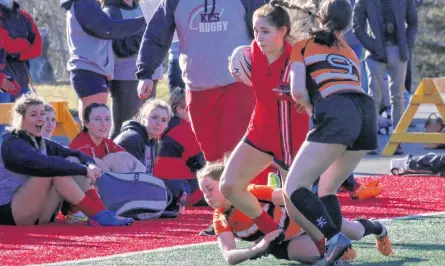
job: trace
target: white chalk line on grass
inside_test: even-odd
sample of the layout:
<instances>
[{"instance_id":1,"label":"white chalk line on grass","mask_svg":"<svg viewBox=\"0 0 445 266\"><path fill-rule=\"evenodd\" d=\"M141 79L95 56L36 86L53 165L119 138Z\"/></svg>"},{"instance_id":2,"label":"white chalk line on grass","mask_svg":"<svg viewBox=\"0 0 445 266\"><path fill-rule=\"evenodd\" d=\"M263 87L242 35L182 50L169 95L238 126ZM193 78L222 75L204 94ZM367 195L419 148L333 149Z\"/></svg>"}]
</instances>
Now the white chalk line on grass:
<instances>
[{"instance_id":1,"label":"white chalk line on grass","mask_svg":"<svg viewBox=\"0 0 445 266\"><path fill-rule=\"evenodd\" d=\"M181 245L170 247L161 248L149 250L137 251L105 256L92 258L78 260L64 261L55 263L45 264L36 264L31 266L44 265L48 266L53 265L68 265L72 264L81 263L95 262L117 258L121 258L128 257L135 255L139 255L148 254L156 252L164 252L173 250L182 249L193 247L206 246L210 245L217 244L217 241L209 241L201 243ZM404 216L389 218L381 219L377 219L380 221L404 220L409 220L409 219L425 217L444 215L445 211L443 212L437 212L420 214Z\"/></svg>"}]
</instances>

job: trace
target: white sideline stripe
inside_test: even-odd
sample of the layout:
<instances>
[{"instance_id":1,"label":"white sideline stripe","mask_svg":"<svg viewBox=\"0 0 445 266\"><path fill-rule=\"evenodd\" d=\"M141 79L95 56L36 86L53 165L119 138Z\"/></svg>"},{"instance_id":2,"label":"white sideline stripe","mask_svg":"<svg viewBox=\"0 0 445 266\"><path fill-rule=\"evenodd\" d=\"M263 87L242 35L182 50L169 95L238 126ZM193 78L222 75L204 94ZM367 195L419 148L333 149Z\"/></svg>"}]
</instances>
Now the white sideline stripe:
<instances>
[{"instance_id":1,"label":"white sideline stripe","mask_svg":"<svg viewBox=\"0 0 445 266\"><path fill-rule=\"evenodd\" d=\"M130 252L119 254L105 256L78 260L63 261L54 263L46 264L32 264L29 266L36 266L43 265L47 266L54 265L66 265L80 263L101 261L105 259L109 259L126 257L134 255L147 254L157 252L162 252L193 247L206 246L210 245L217 244L217 241L209 241L207 242L206 242L195 244L180 245L171 247L160 248L156 249L131 252Z\"/></svg>"},{"instance_id":2,"label":"white sideline stripe","mask_svg":"<svg viewBox=\"0 0 445 266\"><path fill-rule=\"evenodd\" d=\"M210 241L206 242L195 244L180 245L171 247L161 248L150 250L139 251L105 256L93 258L78 260L64 261L55 263L45 264L33 264L30 266L46 265L44 266L57 265L66 265L80 263L101 261L105 259L109 259L126 257L134 255L139 255L152 253L157 252L162 252L193 247L206 246L210 245L217 244L217 241ZM443 212L438 212L418 214L398 217L391 218L379 219L377 220L385 222L395 220L407 220L415 218L434 216L444 215L445 211Z\"/></svg>"},{"instance_id":3,"label":"white sideline stripe","mask_svg":"<svg viewBox=\"0 0 445 266\"><path fill-rule=\"evenodd\" d=\"M390 218L378 219L379 221L383 221L383 222L387 221L398 220L407 220L415 218L425 217L436 216L443 215L445 214L445 210L444 212L435 212L429 213L417 214L405 216Z\"/></svg>"}]
</instances>

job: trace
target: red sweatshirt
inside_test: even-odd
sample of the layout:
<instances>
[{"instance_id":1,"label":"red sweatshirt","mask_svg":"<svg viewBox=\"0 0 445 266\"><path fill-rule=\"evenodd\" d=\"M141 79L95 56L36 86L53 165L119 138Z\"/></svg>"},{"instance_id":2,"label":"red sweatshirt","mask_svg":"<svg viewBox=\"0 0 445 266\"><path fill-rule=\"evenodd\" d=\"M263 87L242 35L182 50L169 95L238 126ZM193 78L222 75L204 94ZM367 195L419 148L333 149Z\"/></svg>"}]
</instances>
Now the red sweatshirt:
<instances>
[{"instance_id":1,"label":"red sweatshirt","mask_svg":"<svg viewBox=\"0 0 445 266\"><path fill-rule=\"evenodd\" d=\"M110 153L114 153L122 151L126 151L123 148L115 143L110 139L105 138L99 145L96 145L91 138L89 133L82 132L68 145L71 149L80 151L89 156L96 158L101 159Z\"/></svg>"},{"instance_id":2,"label":"red sweatshirt","mask_svg":"<svg viewBox=\"0 0 445 266\"><path fill-rule=\"evenodd\" d=\"M170 121L169 126L162 139L161 150L156 162L154 172L155 176L164 179L192 179L196 177L195 172L204 166L204 157L189 122L180 118L176 117Z\"/></svg>"}]
</instances>

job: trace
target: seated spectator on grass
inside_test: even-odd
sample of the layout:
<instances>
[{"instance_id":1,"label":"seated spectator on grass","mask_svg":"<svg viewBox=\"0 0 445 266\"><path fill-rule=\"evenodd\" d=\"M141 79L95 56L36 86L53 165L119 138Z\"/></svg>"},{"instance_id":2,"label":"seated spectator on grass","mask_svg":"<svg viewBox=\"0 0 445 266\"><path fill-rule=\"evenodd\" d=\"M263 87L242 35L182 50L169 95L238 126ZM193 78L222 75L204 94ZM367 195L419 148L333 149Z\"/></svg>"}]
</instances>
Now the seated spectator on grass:
<instances>
[{"instance_id":1,"label":"seated spectator on grass","mask_svg":"<svg viewBox=\"0 0 445 266\"><path fill-rule=\"evenodd\" d=\"M185 95L185 89L178 87L172 91L169 101L169 103L174 115L162 137L160 153L156 161L154 171L154 175L159 178L174 181L179 185L183 185L188 196L187 205L193 205L201 201L203 195L199 188L195 173L205 165L205 159L194 134L191 127L188 114L186 110Z\"/></svg>"},{"instance_id":2,"label":"seated spectator on grass","mask_svg":"<svg viewBox=\"0 0 445 266\"><path fill-rule=\"evenodd\" d=\"M41 132L42 137L50 139L56 127L56 113L53 107L49 104L45 104L44 108L45 110L46 117L42 133Z\"/></svg>"},{"instance_id":3,"label":"seated spectator on grass","mask_svg":"<svg viewBox=\"0 0 445 266\"><path fill-rule=\"evenodd\" d=\"M124 123L120 134L116 137L115 142L139 160L146 168L146 172L151 175L154 175L154 168L161 147L160 138L165 131L172 116L172 111L169 105L164 101L157 99L149 99L143 106L135 120ZM183 183L179 183L173 180L164 179L164 183L170 192L173 198L172 202L163 214L164 217L176 217L180 214L187 199L187 193Z\"/></svg>"},{"instance_id":4,"label":"seated spectator on grass","mask_svg":"<svg viewBox=\"0 0 445 266\"><path fill-rule=\"evenodd\" d=\"M0 225L26 225L43 224L52 222L58 210L62 199L70 203L89 217L89 224L97 226L123 226L132 224L134 219L119 217L105 208L96 192L91 186L100 175L100 170L95 164L92 158L81 153L64 147L57 143L42 137L42 132L46 117L44 103L41 99L35 96L26 95L18 98L14 105L12 123L5 134L1 145L0 168ZM80 163L70 162L69 158L76 158ZM76 179L72 177L80 175L81 179Z\"/></svg>"},{"instance_id":5,"label":"seated spectator on grass","mask_svg":"<svg viewBox=\"0 0 445 266\"><path fill-rule=\"evenodd\" d=\"M144 166L135 158L121 147L108 138L112 126L111 113L107 105L98 103L92 103L86 107L83 116L83 127L82 132L69 144L69 148L80 151L89 156L93 157L99 168L105 171L109 171L118 173L141 172L145 172L146 170Z\"/></svg>"},{"instance_id":6,"label":"seated spectator on grass","mask_svg":"<svg viewBox=\"0 0 445 266\"><path fill-rule=\"evenodd\" d=\"M172 116L172 112L170 106L164 101L157 99L150 99L144 104L135 120L125 122L122 127L121 132L114 141L118 145L123 148L143 164L146 168L146 172L153 175L154 173L154 164L160 148L160 144L159 139L164 132Z\"/></svg>"}]
</instances>

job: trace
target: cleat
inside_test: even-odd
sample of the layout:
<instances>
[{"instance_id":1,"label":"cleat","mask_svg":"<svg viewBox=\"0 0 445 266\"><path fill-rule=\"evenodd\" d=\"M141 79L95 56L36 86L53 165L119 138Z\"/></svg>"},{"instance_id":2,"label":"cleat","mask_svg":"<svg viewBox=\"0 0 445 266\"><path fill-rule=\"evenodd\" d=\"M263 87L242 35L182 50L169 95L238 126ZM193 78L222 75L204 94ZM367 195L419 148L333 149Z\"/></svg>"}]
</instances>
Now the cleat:
<instances>
[{"instance_id":1,"label":"cleat","mask_svg":"<svg viewBox=\"0 0 445 266\"><path fill-rule=\"evenodd\" d=\"M203 230L199 233L199 236L214 236L216 235L213 224L212 222L207 229Z\"/></svg>"},{"instance_id":2,"label":"cleat","mask_svg":"<svg viewBox=\"0 0 445 266\"><path fill-rule=\"evenodd\" d=\"M268 176L268 180L267 185L273 187L274 189L277 188L281 188L282 186L281 182L281 178L279 177L277 173L271 172L269 172Z\"/></svg>"},{"instance_id":3,"label":"cleat","mask_svg":"<svg viewBox=\"0 0 445 266\"><path fill-rule=\"evenodd\" d=\"M339 233L336 235L327 242L327 246L328 248L323 259L316 264L314 265L319 266L325 266L336 265L336 264L341 258L350 247L351 249L351 241L345 236L341 233ZM341 264L339 265L342 265L342 261Z\"/></svg>"},{"instance_id":4,"label":"cleat","mask_svg":"<svg viewBox=\"0 0 445 266\"><path fill-rule=\"evenodd\" d=\"M370 198L374 198L382 193L383 190L384 189L377 186L373 186L369 187L369 186L360 185L355 191L351 192L350 193L351 198L355 200L365 200Z\"/></svg>"},{"instance_id":5,"label":"cleat","mask_svg":"<svg viewBox=\"0 0 445 266\"><path fill-rule=\"evenodd\" d=\"M72 224L80 224L87 223L88 219L88 217L80 211L78 211L78 212L64 216L66 217L66 222Z\"/></svg>"},{"instance_id":6,"label":"cleat","mask_svg":"<svg viewBox=\"0 0 445 266\"><path fill-rule=\"evenodd\" d=\"M134 219L125 217L117 216L113 212L106 210L104 210L93 216L88 220L88 225L93 226L128 226L134 223Z\"/></svg>"},{"instance_id":7,"label":"cleat","mask_svg":"<svg viewBox=\"0 0 445 266\"><path fill-rule=\"evenodd\" d=\"M357 254L354 248L350 247L352 248L348 248L345 253L341 258L343 261L350 261L355 259Z\"/></svg>"},{"instance_id":8,"label":"cleat","mask_svg":"<svg viewBox=\"0 0 445 266\"><path fill-rule=\"evenodd\" d=\"M375 220L372 222L376 222L381 224L382 225L383 231L381 235L376 235L376 247L379 252L384 256L390 256L394 254L393 252L391 240L390 240L386 227L379 221Z\"/></svg>"}]
</instances>

